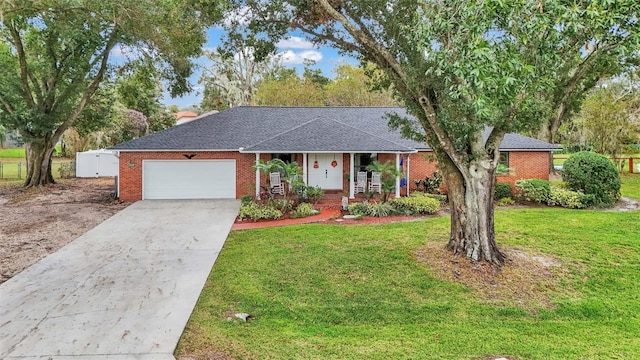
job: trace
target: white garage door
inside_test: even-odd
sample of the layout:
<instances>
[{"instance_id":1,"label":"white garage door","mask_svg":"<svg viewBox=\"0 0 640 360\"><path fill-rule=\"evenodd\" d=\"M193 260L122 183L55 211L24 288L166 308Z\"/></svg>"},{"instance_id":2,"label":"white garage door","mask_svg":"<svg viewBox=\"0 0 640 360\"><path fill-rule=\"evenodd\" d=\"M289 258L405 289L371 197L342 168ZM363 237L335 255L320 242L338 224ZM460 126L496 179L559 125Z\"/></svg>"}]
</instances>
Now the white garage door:
<instances>
[{"instance_id":1,"label":"white garage door","mask_svg":"<svg viewBox=\"0 0 640 360\"><path fill-rule=\"evenodd\" d=\"M143 163L143 199L211 199L236 198L236 164L234 160L146 160Z\"/></svg>"}]
</instances>

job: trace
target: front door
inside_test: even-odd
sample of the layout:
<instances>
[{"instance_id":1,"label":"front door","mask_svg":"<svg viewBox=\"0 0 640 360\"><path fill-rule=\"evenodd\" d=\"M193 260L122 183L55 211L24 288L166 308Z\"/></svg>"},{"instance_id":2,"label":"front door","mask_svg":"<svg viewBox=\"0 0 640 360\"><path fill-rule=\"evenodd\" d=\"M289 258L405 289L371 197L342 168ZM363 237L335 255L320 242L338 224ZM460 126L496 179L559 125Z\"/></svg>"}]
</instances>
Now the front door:
<instances>
[{"instance_id":1,"label":"front door","mask_svg":"<svg viewBox=\"0 0 640 360\"><path fill-rule=\"evenodd\" d=\"M328 190L341 190L343 186L343 169L342 154L337 153L335 154L308 154L308 174L309 180L308 182L310 186L318 186L323 189Z\"/></svg>"}]
</instances>

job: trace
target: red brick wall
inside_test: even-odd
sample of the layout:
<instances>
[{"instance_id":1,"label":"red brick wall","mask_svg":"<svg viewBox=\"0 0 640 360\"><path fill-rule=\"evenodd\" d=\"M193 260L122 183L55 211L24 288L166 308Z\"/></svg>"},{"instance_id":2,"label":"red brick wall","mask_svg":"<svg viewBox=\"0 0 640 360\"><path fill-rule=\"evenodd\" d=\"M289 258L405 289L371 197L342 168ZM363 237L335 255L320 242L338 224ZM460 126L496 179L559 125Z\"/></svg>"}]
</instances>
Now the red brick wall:
<instances>
[{"instance_id":1,"label":"red brick wall","mask_svg":"<svg viewBox=\"0 0 640 360\"><path fill-rule=\"evenodd\" d=\"M548 180L549 178L549 152L544 152L509 151L509 166L511 169L510 175L497 175L497 182L507 182L513 185L517 180L534 178ZM420 153L410 155L410 178L407 180L412 190L415 186L412 180L423 179L427 176L431 177L433 172L437 170L435 156L432 152L418 152Z\"/></svg>"},{"instance_id":2,"label":"red brick wall","mask_svg":"<svg viewBox=\"0 0 640 360\"><path fill-rule=\"evenodd\" d=\"M510 175L497 175L497 181L509 183L513 186L516 181L522 179L530 179L534 178L538 179L549 180L550 156L548 152L536 152L514 151L509 152L509 161Z\"/></svg>"},{"instance_id":3,"label":"red brick wall","mask_svg":"<svg viewBox=\"0 0 640 360\"><path fill-rule=\"evenodd\" d=\"M183 156L183 152L120 152L120 170L119 178L120 188L120 199L124 201L136 201L142 199L142 159L160 160L164 159L190 161ZM513 169L509 175L501 175L497 177L498 182L507 182L513 185L516 180L534 178L548 180L549 166L549 152L510 152L509 161L509 167ZM236 197L255 194L255 172L252 168L255 164L255 154L243 154L236 152L188 152L197 154L196 159L200 160L213 159L236 159ZM432 176L433 172L437 170L435 159L432 152L422 152L409 155L410 161L410 173L407 179L408 189L415 189L413 181L417 179L423 179L427 176ZM348 193L349 183L345 178L349 173L350 157L346 152L343 156L343 187ZM395 154L378 154L378 161L383 163L387 161L395 163ZM301 167L303 163L302 154L296 154L294 159ZM261 185L268 186L268 177L261 174ZM271 154L261 154L261 160L266 161L271 160ZM134 167L128 165L133 159ZM405 167L407 159L405 154ZM403 189L402 195L407 191Z\"/></svg>"},{"instance_id":4,"label":"red brick wall","mask_svg":"<svg viewBox=\"0 0 640 360\"><path fill-rule=\"evenodd\" d=\"M120 199L124 201L136 201L142 199L142 160L179 160L190 161L183 156L184 152L121 152L119 162L119 175ZM255 194L255 171L251 168L255 163L255 154L241 154L237 152L195 152L189 151L190 155L192 153L196 154L195 159L201 160L214 159L236 159L236 197L238 198L246 194ZM129 167L130 161L133 161L134 167Z\"/></svg>"}]
</instances>

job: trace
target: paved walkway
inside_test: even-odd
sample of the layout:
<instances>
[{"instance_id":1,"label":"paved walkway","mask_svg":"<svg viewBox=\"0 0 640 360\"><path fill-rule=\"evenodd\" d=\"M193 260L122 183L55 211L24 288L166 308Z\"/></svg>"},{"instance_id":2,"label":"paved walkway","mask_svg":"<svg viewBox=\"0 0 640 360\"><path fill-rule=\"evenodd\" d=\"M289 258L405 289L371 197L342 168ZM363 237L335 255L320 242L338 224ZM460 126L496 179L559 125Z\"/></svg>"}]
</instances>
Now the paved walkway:
<instances>
[{"instance_id":1,"label":"paved walkway","mask_svg":"<svg viewBox=\"0 0 640 360\"><path fill-rule=\"evenodd\" d=\"M173 352L213 265L224 243L239 208L239 202L234 200L177 200L173 201L144 201L133 204L63 248L40 261L0 286L0 359L51 359L55 360L114 359L173 359Z\"/></svg>"}]
</instances>

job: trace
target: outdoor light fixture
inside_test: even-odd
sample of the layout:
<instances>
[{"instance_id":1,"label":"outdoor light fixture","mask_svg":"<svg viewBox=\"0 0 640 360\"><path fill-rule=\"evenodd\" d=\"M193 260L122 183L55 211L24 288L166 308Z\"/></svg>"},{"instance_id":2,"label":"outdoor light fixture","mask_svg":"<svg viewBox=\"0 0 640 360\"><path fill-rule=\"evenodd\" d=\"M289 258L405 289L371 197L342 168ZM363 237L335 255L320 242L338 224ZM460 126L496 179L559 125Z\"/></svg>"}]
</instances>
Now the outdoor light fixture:
<instances>
[{"instance_id":1,"label":"outdoor light fixture","mask_svg":"<svg viewBox=\"0 0 640 360\"><path fill-rule=\"evenodd\" d=\"M184 154L182 155L188 159L191 159L197 155L198 154Z\"/></svg>"},{"instance_id":2,"label":"outdoor light fixture","mask_svg":"<svg viewBox=\"0 0 640 360\"><path fill-rule=\"evenodd\" d=\"M130 168L134 168L135 166L134 160L132 159L130 159L129 164L128 164Z\"/></svg>"}]
</instances>

